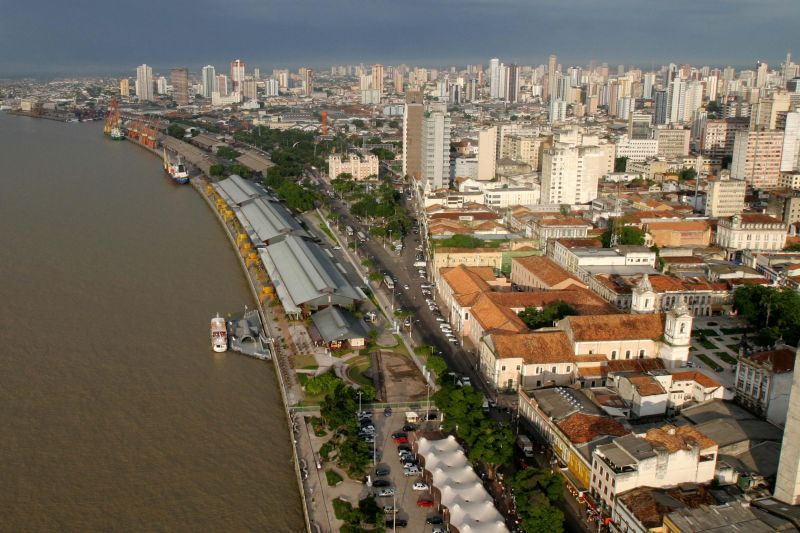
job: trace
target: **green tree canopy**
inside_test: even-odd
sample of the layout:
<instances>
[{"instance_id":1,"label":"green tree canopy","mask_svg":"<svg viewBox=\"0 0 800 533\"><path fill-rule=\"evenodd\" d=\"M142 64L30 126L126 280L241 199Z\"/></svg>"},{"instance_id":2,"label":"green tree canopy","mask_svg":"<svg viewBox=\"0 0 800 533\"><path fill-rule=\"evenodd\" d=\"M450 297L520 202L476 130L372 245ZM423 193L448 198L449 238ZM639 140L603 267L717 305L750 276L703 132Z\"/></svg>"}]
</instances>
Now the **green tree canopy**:
<instances>
[{"instance_id":1,"label":"green tree canopy","mask_svg":"<svg viewBox=\"0 0 800 533\"><path fill-rule=\"evenodd\" d=\"M576 315L577 311L562 300L558 300L547 304L540 310L535 307L528 307L517 314L530 329L538 329L544 327L549 327L553 325L553 322L570 315Z\"/></svg>"},{"instance_id":2,"label":"green tree canopy","mask_svg":"<svg viewBox=\"0 0 800 533\"><path fill-rule=\"evenodd\" d=\"M627 165L628 157L616 157L614 164L614 172L625 172Z\"/></svg>"},{"instance_id":3,"label":"green tree canopy","mask_svg":"<svg viewBox=\"0 0 800 533\"><path fill-rule=\"evenodd\" d=\"M610 219L605 232L601 236L603 247L610 247L612 232L615 225L619 228L619 232L618 245L644 245L645 235L643 231L633 226L623 225L615 219Z\"/></svg>"},{"instance_id":4,"label":"green tree canopy","mask_svg":"<svg viewBox=\"0 0 800 533\"><path fill-rule=\"evenodd\" d=\"M757 285L748 285L736 289L733 296L733 304L738 313L747 320L750 325L759 330L758 334L752 338L753 342L762 346L770 345L782 337L784 341L791 345L796 345L800 339L800 294L788 288L779 289Z\"/></svg>"}]
</instances>

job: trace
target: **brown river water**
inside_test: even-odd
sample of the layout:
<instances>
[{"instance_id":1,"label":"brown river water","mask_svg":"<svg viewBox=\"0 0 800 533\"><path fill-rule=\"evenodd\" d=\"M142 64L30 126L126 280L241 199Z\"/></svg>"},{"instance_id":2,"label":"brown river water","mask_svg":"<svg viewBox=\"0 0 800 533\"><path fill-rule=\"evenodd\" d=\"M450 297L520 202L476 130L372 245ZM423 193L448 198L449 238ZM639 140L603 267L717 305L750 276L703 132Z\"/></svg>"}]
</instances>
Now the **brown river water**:
<instances>
[{"instance_id":1,"label":"brown river water","mask_svg":"<svg viewBox=\"0 0 800 533\"><path fill-rule=\"evenodd\" d=\"M209 320L214 313L238 312L252 301L243 273L214 215L190 185L176 186L163 173L158 158L132 144L104 139L101 124L61 123L0 114L0 531L303 531L299 493L292 468L289 434L272 365L230 353L213 355L209 343Z\"/></svg>"}]
</instances>

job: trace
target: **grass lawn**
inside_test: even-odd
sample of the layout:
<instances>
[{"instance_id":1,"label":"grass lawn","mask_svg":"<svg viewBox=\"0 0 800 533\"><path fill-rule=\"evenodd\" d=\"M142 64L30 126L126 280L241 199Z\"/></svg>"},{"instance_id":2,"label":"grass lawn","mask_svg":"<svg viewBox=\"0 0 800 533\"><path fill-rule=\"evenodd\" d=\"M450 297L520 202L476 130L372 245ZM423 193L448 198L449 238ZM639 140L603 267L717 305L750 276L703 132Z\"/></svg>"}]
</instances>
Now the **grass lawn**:
<instances>
[{"instance_id":1,"label":"grass lawn","mask_svg":"<svg viewBox=\"0 0 800 533\"><path fill-rule=\"evenodd\" d=\"M702 337L700 337L696 339L698 343L707 349L718 349L718 347L712 342L706 338Z\"/></svg>"},{"instance_id":2,"label":"grass lawn","mask_svg":"<svg viewBox=\"0 0 800 533\"><path fill-rule=\"evenodd\" d=\"M314 369L318 368L316 360L313 356L305 354L299 354L294 356L294 363L296 368L307 369Z\"/></svg>"},{"instance_id":3,"label":"grass lawn","mask_svg":"<svg viewBox=\"0 0 800 533\"><path fill-rule=\"evenodd\" d=\"M723 361L729 364L734 365L738 362L736 358L730 355L726 352L718 351L719 352L714 352L714 355Z\"/></svg>"},{"instance_id":4,"label":"grass lawn","mask_svg":"<svg viewBox=\"0 0 800 533\"><path fill-rule=\"evenodd\" d=\"M693 335L702 336L719 336L719 332L718 334L715 330L707 329L694 329L692 332Z\"/></svg>"},{"instance_id":5,"label":"grass lawn","mask_svg":"<svg viewBox=\"0 0 800 533\"><path fill-rule=\"evenodd\" d=\"M348 502L339 498L332 501L332 503L334 510L334 514L337 519L344 520L346 515L353 509L353 506Z\"/></svg>"},{"instance_id":6,"label":"grass lawn","mask_svg":"<svg viewBox=\"0 0 800 533\"><path fill-rule=\"evenodd\" d=\"M326 476L327 484L330 486L335 486L342 482L343 480L342 476L336 472L331 470L327 470L325 474Z\"/></svg>"},{"instance_id":7,"label":"grass lawn","mask_svg":"<svg viewBox=\"0 0 800 533\"><path fill-rule=\"evenodd\" d=\"M371 367L371 357L365 356L360 356L348 361L347 372L351 379L362 385L373 385L373 380L365 375L363 373Z\"/></svg>"},{"instance_id":8,"label":"grass lawn","mask_svg":"<svg viewBox=\"0 0 800 533\"><path fill-rule=\"evenodd\" d=\"M716 372L720 372L724 369L722 367L707 356L703 354L695 354L695 356L705 363L709 367Z\"/></svg>"}]
</instances>

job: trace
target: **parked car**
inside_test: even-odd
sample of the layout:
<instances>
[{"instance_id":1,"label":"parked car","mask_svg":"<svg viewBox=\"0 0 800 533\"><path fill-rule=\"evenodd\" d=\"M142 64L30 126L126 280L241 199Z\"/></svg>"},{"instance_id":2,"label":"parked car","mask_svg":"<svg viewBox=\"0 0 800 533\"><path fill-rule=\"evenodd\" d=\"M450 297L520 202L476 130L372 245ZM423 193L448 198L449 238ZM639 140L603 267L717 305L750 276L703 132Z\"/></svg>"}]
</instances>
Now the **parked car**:
<instances>
[{"instance_id":1,"label":"parked car","mask_svg":"<svg viewBox=\"0 0 800 533\"><path fill-rule=\"evenodd\" d=\"M393 434L392 433L392 438L408 437L406 436L408 435L404 432L397 432Z\"/></svg>"},{"instance_id":2,"label":"parked car","mask_svg":"<svg viewBox=\"0 0 800 533\"><path fill-rule=\"evenodd\" d=\"M390 417L392 414L392 408L390 407L386 407L384 410L384 417Z\"/></svg>"},{"instance_id":3,"label":"parked car","mask_svg":"<svg viewBox=\"0 0 800 533\"><path fill-rule=\"evenodd\" d=\"M429 486L427 483L421 482L415 482L412 487L414 491L425 491L429 490Z\"/></svg>"},{"instance_id":4,"label":"parked car","mask_svg":"<svg viewBox=\"0 0 800 533\"><path fill-rule=\"evenodd\" d=\"M432 529L431 533L446 533L444 529L442 527L438 527L439 526L432 528Z\"/></svg>"},{"instance_id":5,"label":"parked car","mask_svg":"<svg viewBox=\"0 0 800 533\"><path fill-rule=\"evenodd\" d=\"M407 424L403 427L403 431L406 432L410 432L415 431L417 430L417 426L414 424Z\"/></svg>"},{"instance_id":6,"label":"parked car","mask_svg":"<svg viewBox=\"0 0 800 533\"><path fill-rule=\"evenodd\" d=\"M407 443L408 441L407 437L403 436L404 437L398 437L394 438L394 442L399 444L402 443Z\"/></svg>"},{"instance_id":7,"label":"parked car","mask_svg":"<svg viewBox=\"0 0 800 533\"><path fill-rule=\"evenodd\" d=\"M389 519L385 521L385 526L388 528L396 527L399 528L403 528L407 527L407 520L403 519Z\"/></svg>"},{"instance_id":8,"label":"parked car","mask_svg":"<svg viewBox=\"0 0 800 533\"><path fill-rule=\"evenodd\" d=\"M391 514L398 512L400 510L391 505L385 505L383 508L384 513Z\"/></svg>"},{"instance_id":9,"label":"parked car","mask_svg":"<svg viewBox=\"0 0 800 533\"><path fill-rule=\"evenodd\" d=\"M434 319L438 322L446 322L446 321L443 317L439 316L438 316Z\"/></svg>"},{"instance_id":10,"label":"parked car","mask_svg":"<svg viewBox=\"0 0 800 533\"><path fill-rule=\"evenodd\" d=\"M409 459L403 459L402 464L404 468L410 468L415 466L419 466L416 459L407 458Z\"/></svg>"},{"instance_id":11,"label":"parked car","mask_svg":"<svg viewBox=\"0 0 800 533\"><path fill-rule=\"evenodd\" d=\"M459 386L471 386L471 379L467 376L463 376L458 382Z\"/></svg>"},{"instance_id":12,"label":"parked car","mask_svg":"<svg viewBox=\"0 0 800 533\"><path fill-rule=\"evenodd\" d=\"M419 466L411 466L413 467L404 468L404 475L407 477L421 474L422 472Z\"/></svg>"},{"instance_id":13,"label":"parked car","mask_svg":"<svg viewBox=\"0 0 800 533\"><path fill-rule=\"evenodd\" d=\"M443 524L443 520L442 516L434 515L429 517L426 520L426 524L438 525Z\"/></svg>"},{"instance_id":14,"label":"parked car","mask_svg":"<svg viewBox=\"0 0 800 533\"><path fill-rule=\"evenodd\" d=\"M403 287L404 290L409 290L410 288L408 284L404 284Z\"/></svg>"},{"instance_id":15,"label":"parked car","mask_svg":"<svg viewBox=\"0 0 800 533\"><path fill-rule=\"evenodd\" d=\"M390 487L392 483L388 480L384 479L379 479L372 482L372 486L375 488L381 488Z\"/></svg>"},{"instance_id":16,"label":"parked car","mask_svg":"<svg viewBox=\"0 0 800 533\"><path fill-rule=\"evenodd\" d=\"M378 492L378 496L381 497L389 497L395 495L395 489L392 487L387 487L385 488L381 488Z\"/></svg>"},{"instance_id":17,"label":"parked car","mask_svg":"<svg viewBox=\"0 0 800 533\"><path fill-rule=\"evenodd\" d=\"M389 467L382 466L381 467L377 467L375 470L375 474L378 476L384 476L389 475L390 471Z\"/></svg>"},{"instance_id":18,"label":"parked car","mask_svg":"<svg viewBox=\"0 0 800 533\"><path fill-rule=\"evenodd\" d=\"M411 452L412 450L410 446L408 445L400 445L402 446L398 446L398 453L404 452Z\"/></svg>"},{"instance_id":19,"label":"parked car","mask_svg":"<svg viewBox=\"0 0 800 533\"><path fill-rule=\"evenodd\" d=\"M434 501L430 499L424 498L419 498L417 501L417 506L419 507L426 508L430 508L434 506Z\"/></svg>"}]
</instances>

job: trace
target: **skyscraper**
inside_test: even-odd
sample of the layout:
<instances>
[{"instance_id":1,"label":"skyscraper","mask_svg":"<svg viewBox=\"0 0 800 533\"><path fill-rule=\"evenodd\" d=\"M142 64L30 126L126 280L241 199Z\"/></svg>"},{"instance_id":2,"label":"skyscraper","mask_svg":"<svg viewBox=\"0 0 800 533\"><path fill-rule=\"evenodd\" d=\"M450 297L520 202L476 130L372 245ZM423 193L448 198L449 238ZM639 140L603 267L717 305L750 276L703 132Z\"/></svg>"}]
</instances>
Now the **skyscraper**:
<instances>
[{"instance_id":1,"label":"skyscraper","mask_svg":"<svg viewBox=\"0 0 800 533\"><path fill-rule=\"evenodd\" d=\"M446 186L449 181L450 155L450 118L446 111L446 103L440 108L435 108L425 114L422 123L422 179L427 181L432 189L438 189Z\"/></svg>"},{"instance_id":2,"label":"skyscraper","mask_svg":"<svg viewBox=\"0 0 800 533\"><path fill-rule=\"evenodd\" d=\"M300 76L305 96L311 96L313 92L314 85L313 78L313 69L305 67L301 67L298 72Z\"/></svg>"},{"instance_id":3,"label":"skyscraper","mask_svg":"<svg viewBox=\"0 0 800 533\"><path fill-rule=\"evenodd\" d=\"M507 102L514 103L518 101L520 84L519 71L520 73L519 65L511 64L507 66L505 73L506 74L505 93L505 99Z\"/></svg>"},{"instance_id":4,"label":"skyscraper","mask_svg":"<svg viewBox=\"0 0 800 533\"><path fill-rule=\"evenodd\" d=\"M424 110L422 92L415 90L410 90L406 92L403 122L403 167L402 171L404 176L408 176L414 179L419 179L422 174L422 123L424 114Z\"/></svg>"},{"instance_id":5,"label":"skyscraper","mask_svg":"<svg viewBox=\"0 0 800 533\"><path fill-rule=\"evenodd\" d=\"M667 124L667 91L665 90L658 89L653 91L654 107L654 116L655 124Z\"/></svg>"},{"instance_id":6,"label":"skyscraper","mask_svg":"<svg viewBox=\"0 0 800 533\"><path fill-rule=\"evenodd\" d=\"M218 93L223 97L228 96L229 94L228 82L228 78L226 74L217 75L215 88Z\"/></svg>"},{"instance_id":7,"label":"skyscraper","mask_svg":"<svg viewBox=\"0 0 800 533\"><path fill-rule=\"evenodd\" d=\"M490 98L495 99L500 98L500 61L497 57L490 60L489 72L490 94Z\"/></svg>"},{"instance_id":8,"label":"skyscraper","mask_svg":"<svg viewBox=\"0 0 800 533\"><path fill-rule=\"evenodd\" d=\"M555 75L557 67L557 56L553 54L549 56L548 64L547 79L544 89L545 94L545 98L553 99L553 95L555 91L554 85L555 81Z\"/></svg>"},{"instance_id":9,"label":"skyscraper","mask_svg":"<svg viewBox=\"0 0 800 533\"><path fill-rule=\"evenodd\" d=\"M393 78L394 92L397 94L403 93L404 89L404 79L403 72L397 68L394 69Z\"/></svg>"},{"instance_id":10,"label":"skyscraper","mask_svg":"<svg viewBox=\"0 0 800 533\"><path fill-rule=\"evenodd\" d=\"M497 136L497 126L486 128L479 130L478 143L478 167L476 179L480 181L492 181L496 176Z\"/></svg>"},{"instance_id":11,"label":"skyscraper","mask_svg":"<svg viewBox=\"0 0 800 533\"><path fill-rule=\"evenodd\" d=\"M121 78L119 84L120 97L125 98L129 96L130 91L129 86L129 82L128 78Z\"/></svg>"},{"instance_id":12,"label":"skyscraper","mask_svg":"<svg viewBox=\"0 0 800 533\"><path fill-rule=\"evenodd\" d=\"M686 83L680 78L677 77L670 82L667 91L667 107L666 111L667 119L667 123L682 123L684 120L686 92Z\"/></svg>"},{"instance_id":13,"label":"skyscraper","mask_svg":"<svg viewBox=\"0 0 800 533\"><path fill-rule=\"evenodd\" d=\"M768 63L758 61L757 65L756 76L756 80L755 84L756 88L761 88L766 87L767 83L768 73Z\"/></svg>"},{"instance_id":14,"label":"skyscraper","mask_svg":"<svg viewBox=\"0 0 800 533\"><path fill-rule=\"evenodd\" d=\"M257 97L257 84L256 80L250 77L246 77L241 83L242 92L242 96L246 99L251 100L255 100Z\"/></svg>"},{"instance_id":15,"label":"skyscraper","mask_svg":"<svg viewBox=\"0 0 800 533\"><path fill-rule=\"evenodd\" d=\"M787 112L780 171L791 172L800 170L800 111Z\"/></svg>"},{"instance_id":16,"label":"skyscraper","mask_svg":"<svg viewBox=\"0 0 800 533\"><path fill-rule=\"evenodd\" d=\"M384 69L383 65L379 64L374 64L372 67L372 88L380 94L378 95L382 95L384 91Z\"/></svg>"},{"instance_id":17,"label":"skyscraper","mask_svg":"<svg viewBox=\"0 0 800 533\"><path fill-rule=\"evenodd\" d=\"M152 68L145 64L141 64L137 69L137 79L135 85L135 90L137 98L141 101L154 101L153 78Z\"/></svg>"},{"instance_id":18,"label":"skyscraper","mask_svg":"<svg viewBox=\"0 0 800 533\"><path fill-rule=\"evenodd\" d=\"M171 69L170 73L171 83L173 91L173 97L177 105L181 106L184 105L188 105L189 101L188 94L188 69L184 67Z\"/></svg>"},{"instance_id":19,"label":"skyscraper","mask_svg":"<svg viewBox=\"0 0 800 533\"><path fill-rule=\"evenodd\" d=\"M244 80L245 76L245 64L241 59L236 59L230 63L230 78L232 85L232 92L240 91L240 83Z\"/></svg>"},{"instance_id":20,"label":"skyscraper","mask_svg":"<svg viewBox=\"0 0 800 533\"><path fill-rule=\"evenodd\" d=\"M215 66L208 65L202 68L202 73L201 77L202 85L202 96L206 98L211 98L211 94L216 90L216 75Z\"/></svg>"}]
</instances>

